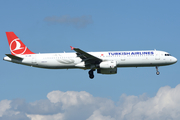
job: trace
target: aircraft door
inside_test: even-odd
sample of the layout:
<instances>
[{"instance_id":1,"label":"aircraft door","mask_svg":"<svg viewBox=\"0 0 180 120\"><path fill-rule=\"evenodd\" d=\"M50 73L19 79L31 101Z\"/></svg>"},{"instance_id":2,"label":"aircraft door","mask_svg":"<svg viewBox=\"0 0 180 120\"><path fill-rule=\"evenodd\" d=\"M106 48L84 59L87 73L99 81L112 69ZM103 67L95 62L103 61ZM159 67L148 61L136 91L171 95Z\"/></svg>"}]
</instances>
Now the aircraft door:
<instances>
[{"instance_id":1,"label":"aircraft door","mask_svg":"<svg viewBox=\"0 0 180 120\"><path fill-rule=\"evenodd\" d=\"M155 53L155 60L160 60L160 54L157 50Z\"/></svg>"},{"instance_id":2,"label":"aircraft door","mask_svg":"<svg viewBox=\"0 0 180 120\"><path fill-rule=\"evenodd\" d=\"M35 65L37 64L36 57L35 53L32 57L32 64Z\"/></svg>"}]
</instances>

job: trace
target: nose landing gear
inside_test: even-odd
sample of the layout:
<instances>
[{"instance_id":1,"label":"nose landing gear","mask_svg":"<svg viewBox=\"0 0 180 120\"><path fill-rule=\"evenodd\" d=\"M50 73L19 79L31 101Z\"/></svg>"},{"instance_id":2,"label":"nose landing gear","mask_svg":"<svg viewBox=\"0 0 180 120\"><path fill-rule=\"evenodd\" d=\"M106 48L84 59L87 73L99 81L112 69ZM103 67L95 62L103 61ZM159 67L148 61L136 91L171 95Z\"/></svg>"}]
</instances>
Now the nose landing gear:
<instances>
[{"instance_id":1,"label":"nose landing gear","mask_svg":"<svg viewBox=\"0 0 180 120\"><path fill-rule=\"evenodd\" d=\"M156 74L159 75L160 73L158 70L158 66L156 66Z\"/></svg>"},{"instance_id":2,"label":"nose landing gear","mask_svg":"<svg viewBox=\"0 0 180 120\"><path fill-rule=\"evenodd\" d=\"M88 72L89 74L89 76L92 80L94 77L94 73L92 72L96 70L92 69Z\"/></svg>"}]
</instances>

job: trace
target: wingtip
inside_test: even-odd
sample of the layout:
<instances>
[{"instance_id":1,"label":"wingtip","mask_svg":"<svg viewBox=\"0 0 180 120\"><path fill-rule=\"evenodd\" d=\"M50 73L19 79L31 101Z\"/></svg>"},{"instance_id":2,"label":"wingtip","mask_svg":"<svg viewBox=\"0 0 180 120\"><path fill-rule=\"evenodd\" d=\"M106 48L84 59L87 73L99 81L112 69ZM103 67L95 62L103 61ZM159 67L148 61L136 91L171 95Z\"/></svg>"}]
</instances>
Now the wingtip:
<instances>
[{"instance_id":1,"label":"wingtip","mask_svg":"<svg viewBox=\"0 0 180 120\"><path fill-rule=\"evenodd\" d=\"M72 51L73 49L74 51L74 47L70 46Z\"/></svg>"}]
</instances>

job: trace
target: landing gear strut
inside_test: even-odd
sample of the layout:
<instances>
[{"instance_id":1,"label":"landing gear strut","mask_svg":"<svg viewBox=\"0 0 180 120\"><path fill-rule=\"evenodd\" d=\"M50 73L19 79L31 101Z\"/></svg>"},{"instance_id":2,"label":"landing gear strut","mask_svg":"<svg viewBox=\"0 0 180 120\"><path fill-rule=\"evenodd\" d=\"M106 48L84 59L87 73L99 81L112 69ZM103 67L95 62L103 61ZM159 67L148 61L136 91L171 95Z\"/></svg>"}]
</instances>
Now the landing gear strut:
<instances>
[{"instance_id":1,"label":"landing gear strut","mask_svg":"<svg viewBox=\"0 0 180 120\"><path fill-rule=\"evenodd\" d=\"M156 74L159 75L160 73L158 70L158 66L156 66Z\"/></svg>"},{"instance_id":2,"label":"landing gear strut","mask_svg":"<svg viewBox=\"0 0 180 120\"><path fill-rule=\"evenodd\" d=\"M96 70L92 69L89 71L89 76L92 80L94 77L94 73L92 72Z\"/></svg>"}]
</instances>

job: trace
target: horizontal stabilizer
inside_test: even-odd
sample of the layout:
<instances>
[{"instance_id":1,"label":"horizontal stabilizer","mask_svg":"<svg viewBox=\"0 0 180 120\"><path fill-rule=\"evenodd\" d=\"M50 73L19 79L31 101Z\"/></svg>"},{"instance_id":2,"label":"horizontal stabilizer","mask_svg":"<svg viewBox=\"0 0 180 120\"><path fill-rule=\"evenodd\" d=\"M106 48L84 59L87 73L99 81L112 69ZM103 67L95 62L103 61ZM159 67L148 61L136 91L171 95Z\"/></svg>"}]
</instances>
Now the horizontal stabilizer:
<instances>
[{"instance_id":1,"label":"horizontal stabilizer","mask_svg":"<svg viewBox=\"0 0 180 120\"><path fill-rule=\"evenodd\" d=\"M22 60L23 58L16 56L15 56L11 54L7 54L5 55L11 58L11 59Z\"/></svg>"}]
</instances>

